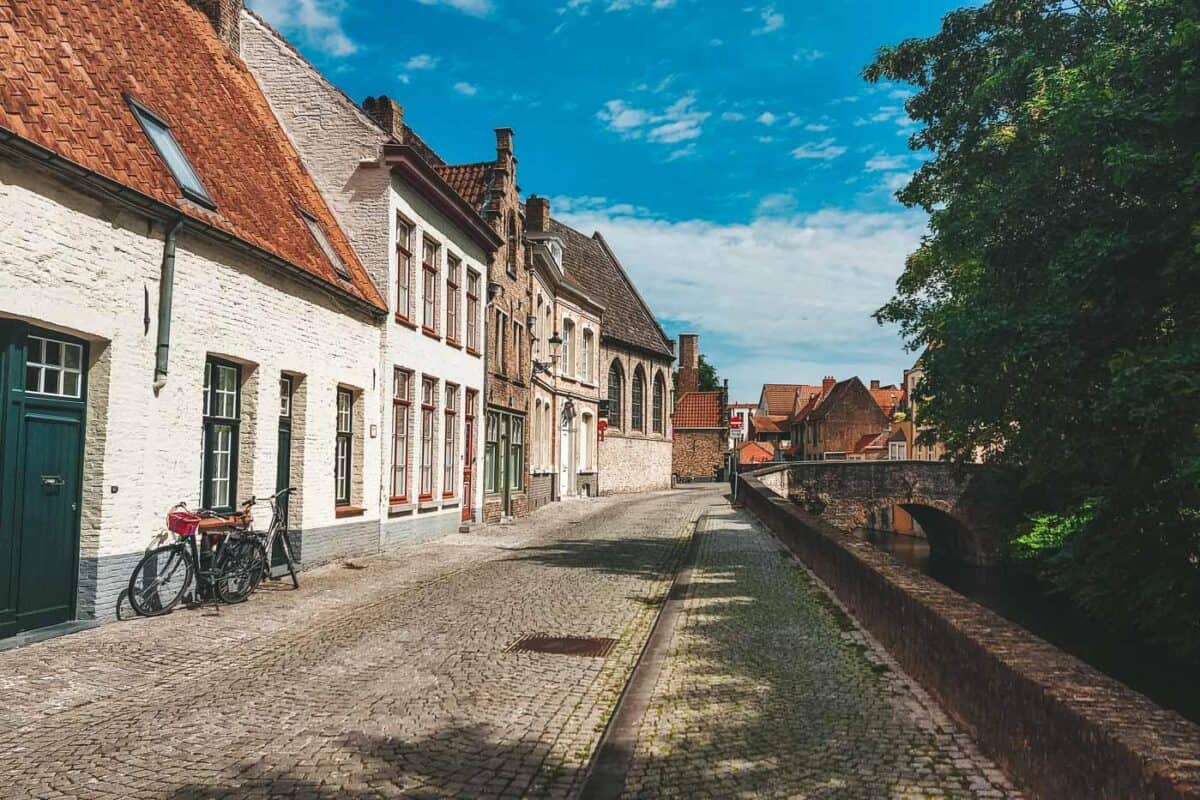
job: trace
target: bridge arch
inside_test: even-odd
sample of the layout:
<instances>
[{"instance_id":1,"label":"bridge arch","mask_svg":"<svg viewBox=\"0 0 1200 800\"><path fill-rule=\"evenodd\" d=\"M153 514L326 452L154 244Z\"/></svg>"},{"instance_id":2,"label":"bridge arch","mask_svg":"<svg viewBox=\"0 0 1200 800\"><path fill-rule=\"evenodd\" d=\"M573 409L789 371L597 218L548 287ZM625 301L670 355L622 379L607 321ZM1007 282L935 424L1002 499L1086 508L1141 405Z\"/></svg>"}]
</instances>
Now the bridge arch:
<instances>
[{"instance_id":1,"label":"bridge arch","mask_svg":"<svg viewBox=\"0 0 1200 800\"><path fill-rule=\"evenodd\" d=\"M995 471L974 465L959 469L942 462L896 461L831 461L794 463L784 466L787 497L836 527L849 531L868 526L873 519L878 519L881 509L897 506L907 511L925 531L932 551L970 564L988 564L998 560L1013 529L1011 489Z\"/></svg>"}]
</instances>

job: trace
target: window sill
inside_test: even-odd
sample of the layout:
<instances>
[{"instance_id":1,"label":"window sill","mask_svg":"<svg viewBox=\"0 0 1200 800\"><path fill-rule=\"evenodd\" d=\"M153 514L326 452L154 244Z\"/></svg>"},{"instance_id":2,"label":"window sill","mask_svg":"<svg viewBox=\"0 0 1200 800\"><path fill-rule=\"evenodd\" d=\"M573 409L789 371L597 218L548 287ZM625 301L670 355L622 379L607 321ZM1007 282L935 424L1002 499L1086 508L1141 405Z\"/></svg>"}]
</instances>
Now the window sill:
<instances>
[{"instance_id":1,"label":"window sill","mask_svg":"<svg viewBox=\"0 0 1200 800\"><path fill-rule=\"evenodd\" d=\"M423 326L422 326L421 330L424 335L431 338L436 340L440 340L441 338L440 334L436 330Z\"/></svg>"},{"instance_id":2,"label":"window sill","mask_svg":"<svg viewBox=\"0 0 1200 800\"><path fill-rule=\"evenodd\" d=\"M463 345L456 340L447 337L445 341L446 345L460 350L463 349Z\"/></svg>"},{"instance_id":3,"label":"window sill","mask_svg":"<svg viewBox=\"0 0 1200 800\"><path fill-rule=\"evenodd\" d=\"M418 511L431 511L440 509L442 505L441 501L426 499L420 501L418 505Z\"/></svg>"},{"instance_id":4,"label":"window sill","mask_svg":"<svg viewBox=\"0 0 1200 800\"><path fill-rule=\"evenodd\" d=\"M453 509L458 508L461 504L456 500L452 499L443 503L441 506L442 510L449 509Z\"/></svg>"},{"instance_id":5,"label":"window sill","mask_svg":"<svg viewBox=\"0 0 1200 800\"><path fill-rule=\"evenodd\" d=\"M363 507L349 506L338 506L335 510L335 517L340 518L355 517L364 515L366 509Z\"/></svg>"},{"instance_id":6,"label":"window sill","mask_svg":"<svg viewBox=\"0 0 1200 800\"><path fill-rule=\"evenodd\" d=\"M469 355L476 357L481 357L482 353L476 349L467 346L466 351Z\"/></svg>"},{"instance_id":7,"label":"window sill","mask_svg":"<svg viewBox=\"0 0 1200 800\"><path fill-rule=\"evenodd\" d=\"M417 325L406 317L396 314L394 318L396 323L413 330L417 329Z\"/></svg>"}]
</instances>

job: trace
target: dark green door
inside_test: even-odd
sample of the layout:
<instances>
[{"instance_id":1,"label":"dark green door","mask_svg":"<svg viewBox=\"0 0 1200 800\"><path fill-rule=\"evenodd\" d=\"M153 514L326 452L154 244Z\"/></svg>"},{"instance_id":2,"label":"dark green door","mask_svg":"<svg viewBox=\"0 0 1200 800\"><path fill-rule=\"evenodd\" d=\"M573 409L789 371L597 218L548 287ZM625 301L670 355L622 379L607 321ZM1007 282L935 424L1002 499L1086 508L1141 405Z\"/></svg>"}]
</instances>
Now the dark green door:
<instances>
[{"instance_id":1,"label":"dark green door","mask_svg":"<svg viewBox=\"0 0 1200 800\"><path fill-rule=\"evenodd\" d=\"M286 375L280 378L280 411L278 433L278 445L276 491L280 491L291 486L292 407L293 395L293 379ZM286 559L280 542L277 538L272 548L271 559L272 570L278 567L286 567ZM278 500L284 531L289 530L288 513L289 496L285 495Z\"/></svg>"},{"instance_id":2,"label":"dark green door","mask_svg":"<svg viewBox=\"0 0 1200 800\"><path fill-rule=\"evenodd\" d=\"M4 393L0 455L0 637L74 619L78 552L84 412L85 344L10 324L0 331L4 371L0 386Z\"/></svg>"}]
</instances>

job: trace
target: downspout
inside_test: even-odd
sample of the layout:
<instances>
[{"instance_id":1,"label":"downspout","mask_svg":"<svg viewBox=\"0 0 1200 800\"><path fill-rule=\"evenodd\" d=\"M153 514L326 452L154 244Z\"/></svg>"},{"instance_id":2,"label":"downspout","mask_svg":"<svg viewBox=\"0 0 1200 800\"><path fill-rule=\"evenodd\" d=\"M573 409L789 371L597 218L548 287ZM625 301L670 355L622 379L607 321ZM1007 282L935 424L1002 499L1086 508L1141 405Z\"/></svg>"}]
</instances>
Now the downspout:
<instances>
[{"instance_id":1,"label":"downspout","mask_svg":"<svg viewBox=\"0 0 1200 800\"><path fill-rule=\"evenodd\" d=\"M166 230L161 268L157 314L157 339L154 380L152 386L156 394L165 386L167 379L169 359L177 234L183 225L183 218L177 218Z\"/></svg>"}]
</instances>

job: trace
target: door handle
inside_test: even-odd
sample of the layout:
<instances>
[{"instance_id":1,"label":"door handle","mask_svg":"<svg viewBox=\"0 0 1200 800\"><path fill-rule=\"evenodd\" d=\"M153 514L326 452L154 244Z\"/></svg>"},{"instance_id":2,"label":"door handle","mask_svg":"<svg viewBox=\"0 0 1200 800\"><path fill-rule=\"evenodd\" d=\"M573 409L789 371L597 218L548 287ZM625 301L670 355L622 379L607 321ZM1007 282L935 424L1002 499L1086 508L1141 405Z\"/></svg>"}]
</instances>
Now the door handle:
<instances>
[{"instance_id":1,"label":"door handle","mask_svg":"<svg viewBox=\"0 0 1200 800\"><path fill-rule=\"evenodd\" d=\"M47 475L43 475L41 478L42 485L46 488L50 488L61 487L65 485L65 481L61 476Z\"/></svg>"}]
</instances>

